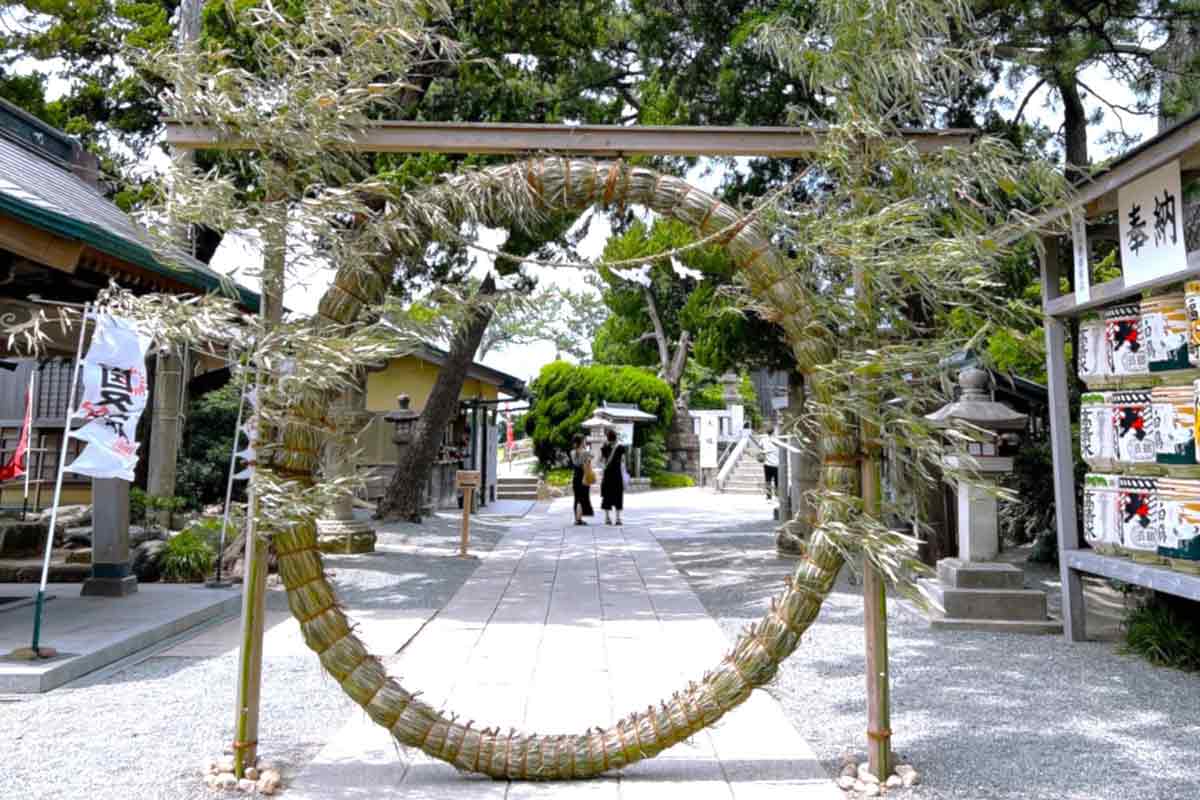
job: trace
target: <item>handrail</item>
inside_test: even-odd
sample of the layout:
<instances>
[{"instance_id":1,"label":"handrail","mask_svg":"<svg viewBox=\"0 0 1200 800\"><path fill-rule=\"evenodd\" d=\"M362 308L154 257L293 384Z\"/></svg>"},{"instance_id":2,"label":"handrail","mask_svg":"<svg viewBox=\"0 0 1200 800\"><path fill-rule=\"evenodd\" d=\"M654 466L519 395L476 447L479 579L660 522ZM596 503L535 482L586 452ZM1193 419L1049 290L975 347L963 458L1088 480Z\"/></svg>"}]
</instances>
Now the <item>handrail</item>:
<instances>
[{"instance_id":1,"label":"handrail","mask_svg":"<svg viewBox=\"0 0 1200 800\"><path fill-rule=\"evenodd\" d=\"M731 450L719 470L716 482L717 491L723 492L730 473L736 465L745 449L752 437L748 435L744 435Z\"/></svg>"}]
</instances>

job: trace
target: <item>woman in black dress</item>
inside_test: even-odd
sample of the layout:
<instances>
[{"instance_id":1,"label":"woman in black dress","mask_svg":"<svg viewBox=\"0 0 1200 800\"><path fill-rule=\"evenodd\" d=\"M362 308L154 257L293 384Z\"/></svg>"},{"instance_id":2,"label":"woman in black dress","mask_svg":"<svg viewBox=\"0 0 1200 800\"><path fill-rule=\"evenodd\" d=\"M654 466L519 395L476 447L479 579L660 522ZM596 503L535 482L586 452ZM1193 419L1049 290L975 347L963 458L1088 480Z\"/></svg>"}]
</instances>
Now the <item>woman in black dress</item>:
<instances>
[{"instance_id":1,"label":"woman in black dress","mask_svg":"<svg viewBox=\"0 0 1200 800\"><path fill-rule=\"evenodd\" d=\"M623 510L624 478L623 462L626 452L625 445L617 443L617 433L610 429L606 434L607 441L601 450L601 455L604 460L604 466L601 486L602 508L605 512L605 523L612 524L609 511L615 511L615 524L622 525L621 515Z\"/></svg>"},{"instance_id":2,"label":"woman in black dress","mask_svg":"<svg viewBox=\"0 0 1200 800\"><path fill-rule=\"evenodd\" d=\"M584 482L585 466L590 462L591 456L581 434L576 434L573 438L570 456L570 462L573 468L572 489L573 487L575 525L586 525L582 517L592 517L594 513L590 498L590 485Z\"/></svg>"}]
</instances>

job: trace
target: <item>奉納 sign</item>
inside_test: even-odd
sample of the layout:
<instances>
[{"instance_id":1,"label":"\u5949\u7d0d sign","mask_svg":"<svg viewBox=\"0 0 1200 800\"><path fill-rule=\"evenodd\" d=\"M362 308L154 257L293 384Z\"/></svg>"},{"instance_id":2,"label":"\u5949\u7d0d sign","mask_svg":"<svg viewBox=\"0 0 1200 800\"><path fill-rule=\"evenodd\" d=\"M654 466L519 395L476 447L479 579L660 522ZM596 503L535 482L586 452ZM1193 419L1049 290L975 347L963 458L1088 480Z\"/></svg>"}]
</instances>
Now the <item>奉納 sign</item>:
<instances>
[{"instance_id":1,"label":"\u5949\u7d0d sign","mask_svg":"<svg viewBox=\"0 0 1200 800\"><path fill-rule=\"evenodd\" d=\"M1183 206L1179 162L1174 161L1120 188L1118 192L1119 226L1122 269L1126 287L1133 286L1183 270L1188 264L1182 221Z\"/></svg>"},{"instance_id":2,"label":"\u5949\u7d0d sign","mask_svg":"<svg viewBox=\"0 0 1200 800\"><path fill-rule=\"evenodd\" d=\"M481 481L481 471L459 470L456 473L456 488L460 489L473 488L471 489L479 488Z\"/></svg>"}]
</instances>

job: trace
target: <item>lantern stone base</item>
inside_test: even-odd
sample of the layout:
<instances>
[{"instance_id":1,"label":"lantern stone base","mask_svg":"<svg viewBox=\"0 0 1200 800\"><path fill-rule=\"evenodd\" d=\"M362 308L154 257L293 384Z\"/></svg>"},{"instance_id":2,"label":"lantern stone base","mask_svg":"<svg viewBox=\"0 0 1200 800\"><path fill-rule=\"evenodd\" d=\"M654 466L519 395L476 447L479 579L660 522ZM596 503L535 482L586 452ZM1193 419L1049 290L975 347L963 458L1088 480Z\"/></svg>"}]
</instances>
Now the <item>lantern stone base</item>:
<instances>
[{"instance_id":1,"label":"lantern stone base","mask_svg":"<svg viewBox=\"0 0 1200 800\"><path fill-rule=\"evenodd\" d=\"M1062 632L1062 622L1048 617L1046 593L1024 588L1024 573L1018 566L1006 563L964 561L956 558L946 558L937 563L938 579L922 579L921 586L940 608L930 610L930 623L934 627L1000 632L1057 633Z\"/></svg>"},{"instance_id":2,"label":"lantern stone base","mask_svg":"<svg viewBox=\"0 0 1200 800\"><path fill-rule=\"evenodd\" d=\"M354 554L374 552L377 538L375 531L366 523L358 520L347 520L330 519L326 520L318 520L318 546L321 552L335 554Z\"/></svg>"}]
</instances>

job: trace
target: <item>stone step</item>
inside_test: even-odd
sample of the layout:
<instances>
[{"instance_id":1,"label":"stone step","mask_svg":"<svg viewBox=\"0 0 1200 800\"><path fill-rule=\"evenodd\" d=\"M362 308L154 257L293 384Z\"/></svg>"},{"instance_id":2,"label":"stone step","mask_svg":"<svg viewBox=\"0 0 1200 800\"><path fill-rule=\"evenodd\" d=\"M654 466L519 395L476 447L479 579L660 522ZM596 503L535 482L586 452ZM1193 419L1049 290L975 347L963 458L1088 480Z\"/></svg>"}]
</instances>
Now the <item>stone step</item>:
<instances>
[{"instance_id":1,"label":"stone step","mask_svg":"<svg viewBox=\"0 0 1200 800\"><path fill-rule=\"evenodd\" d=\"M940 629L977 631L1003 633L1050 634L1062 634L1064 625L1061 620L1050 618L1043 620L987 620L950 618L935 614L930 619L931 627Z\"/></svg>"},{"instance_id":2,"label":"stone step","mask_svg":"<svg viewBox=\"0 0 1200 800\"><path fill-rule=\"evenodd\" d=\"M723 490L726 493L735 494L758 495L764 495L764 491L762 487L757 486L753 487L749 487L740 485L734 485L732 486L727 484Z\"/></svg>"},{"instance_id":3,"label":"stone step","mask_svg":"<svg viewBox=\"0 0 1200 800\"><path fill-rule=\"evenodd\" d=\"M539 485L540 479L535 476L530 476L526 477L499 477L497 480L498 487L513 486L531 486L535 488Z\"/></svg>"},{"instance_id":4,"label":"stone step","mask_svg":"<svg viewBox=\"0 0 1200 800\"><path fill-rule=\"evenodd\" d=\"M944 558L937 562L937 576L943 585L960 589L1015 589L1019 590L1024 588L1024 572L1014 564L991 562L966 562L956 558Z\"/></svg>"},{"instance_id":5,"label":"stone step","mask_svg":"<svg viewBox=\"0 0 1200 800\"><path fill-rule=\"evenodd\" d=\"M987 620L1042 621L1048 620L1046 594L1039 590L1011 589L961 589L943 585L940 581L927 579L920 581L942 609L942 616L950 619Z\"/></svg>"},{"instance_id":6,"label":"stone step","mask_svg":"<svg viewBox=\"0 0 1200 800\"><path fill-rule=\"evenodd\" d=\"M508 490L504 491L498 490L496 496L498 500L538 500L538 493L536 490L530 491L524 491Z\"/></svg>"}]
</instances>

